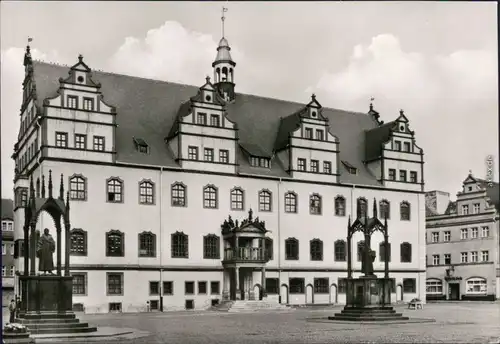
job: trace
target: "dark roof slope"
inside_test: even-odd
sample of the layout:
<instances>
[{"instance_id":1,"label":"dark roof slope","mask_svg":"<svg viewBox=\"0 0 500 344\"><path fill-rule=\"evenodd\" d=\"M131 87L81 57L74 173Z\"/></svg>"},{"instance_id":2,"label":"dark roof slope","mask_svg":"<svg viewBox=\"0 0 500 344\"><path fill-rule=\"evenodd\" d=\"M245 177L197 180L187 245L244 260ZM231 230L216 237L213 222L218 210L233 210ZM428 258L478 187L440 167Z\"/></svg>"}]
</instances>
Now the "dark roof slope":
<instances>
[{"instance_id":1,"label":"dark roof slope","mask_svg":"<svg viewBox=\"0 0 500 344\"><path fill-rule=\"evenodd\" d=\"M365 142L365 160L367 161L378 158L381 154L382 150L382 144L386 142L389 139L391 131L396 122L392 121L370 130L366 131Z\"/></svg>"},{"instance_id":2,"label":"dark roof slope","mask_svg":"<svg viewBox=\"0 0 500 344\"><path fill-rule=\"evenodd\" d=\"M13 206L13 201L10 199L2 199L1 202L1 220L12 220L14 219Z\"/></svg>"},{"instance_id":3,"label":"dark roof slope","mask_svg":"<svg viewBox=\"0 0 500 344\"><path fill-rule=\"evenodd\" d=\"M490 199L490 204L495 206L495 207L499 212L500 210L500 188L499 183L493 182L489 182L485 180L477 178L474 178L480 183L481 187L482 187L486 189L487 195ZM489 185L492 184L491 186Z\"/></svg>"},{"instance_id":4,"label":"dark roof slope","mask_svg":"<svg viewBox=\"0 0 500 344\"><path fill-rule=\"evenodd\" d=\"M102 84L101 91L107 104L116 107L116 118L117 122L116 139L117 161L126 163L145 164L163 166L177 166L172 155L166 146L164 139L171 131L182 104L198 93L199 87L109 73L93 71L92 79ZM235 101L227 105L227 114L229 119L237 124L240 142L257 145L267 152L272 152L276 142L288 138L288 133L279 132L280 126L280 118L286 118L302 109L306 104L244 94L236 94ZM340 159L348 161L358 167L358 174L343 173L340 177L341 182L369 185L381 185L363 164L365 153L365 131L373 129L378 125L366 114L327 108L322 108L322 115L329 120L330 132L338 138L340 143ZM38 106L43 104L43 99L55 96L59 87L59 78L68 76L69 67L34 61L34 75L38 97ZM133 137L145 138L150 146L149 154L138 153L134 146ZM284 171L281 164L272 163L270 175L282 176ZM242 163L239 170L243 173L257 173Z\"/></svg>"}]
</instances>

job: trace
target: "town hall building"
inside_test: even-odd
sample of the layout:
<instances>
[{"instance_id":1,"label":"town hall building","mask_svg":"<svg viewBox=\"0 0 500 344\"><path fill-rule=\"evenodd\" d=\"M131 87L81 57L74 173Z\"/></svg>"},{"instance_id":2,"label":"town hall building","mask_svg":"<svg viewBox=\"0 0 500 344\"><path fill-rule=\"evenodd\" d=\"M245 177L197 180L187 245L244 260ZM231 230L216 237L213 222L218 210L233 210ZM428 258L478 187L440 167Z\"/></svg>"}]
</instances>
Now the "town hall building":
<instances>
[{"instance_id":1,"label":"town hall building","mask_svg":"<svg viewBox=\"0 0 500 344\"><path fill-rule=\"evenodd\" d=\"M144 311L149 307L153 310L203 309L224 300L268 299L285 304L345 304L347 270L346 245L348 218L356 217L357 209L372 216L374 201L381 219L387 218L389 234L389 254L393 301L425 297L425 199L422 149L418 146L407 115L402 111L386 115L390 120L385 124L371 104L367 114L324 107L316 96L294 102L239 93L237 87L238 68L251 68L235 64L227 38L223 37L218 44L212 78L201 75L199 87L91 70L82 56L70 67L33 60L28 45L24 59L25 73L19 133L13 156L15 160L15 241L16 271L23 273L22 257L26 252L23 233L24 209L31 177L38 197L47 183L50 171L56 188L61 175L69 187L71 209L70 270L74 278L73 295L74 308L90 313ZM375 274L383 276L384 259L382 234L374 234L371 247L377 254L374 263ZM362 234L353 237L354 277L361 275ZM55 228L48 214L41 214L37 229L49 228L55 238Z\"/></svg>"}]
</instances>

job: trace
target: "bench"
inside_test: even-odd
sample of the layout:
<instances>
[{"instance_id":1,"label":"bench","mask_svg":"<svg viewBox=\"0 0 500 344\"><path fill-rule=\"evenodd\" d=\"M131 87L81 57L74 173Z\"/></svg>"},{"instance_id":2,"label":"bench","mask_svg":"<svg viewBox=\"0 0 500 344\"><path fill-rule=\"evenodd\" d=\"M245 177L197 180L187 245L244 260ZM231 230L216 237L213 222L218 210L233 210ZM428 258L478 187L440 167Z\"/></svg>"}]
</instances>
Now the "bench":
<instances>
[{"instance_id":1,"label":"bench","mask_svg":"<svg viewBox=\"0 0 500 344\"><path fill-rule=\"evenodd\" d=\"M420 308L421 309L423 309L423 302L421 301L410 301L408 305L408 309L412 309L416 310Z\"/></svg>"}]
</instances>

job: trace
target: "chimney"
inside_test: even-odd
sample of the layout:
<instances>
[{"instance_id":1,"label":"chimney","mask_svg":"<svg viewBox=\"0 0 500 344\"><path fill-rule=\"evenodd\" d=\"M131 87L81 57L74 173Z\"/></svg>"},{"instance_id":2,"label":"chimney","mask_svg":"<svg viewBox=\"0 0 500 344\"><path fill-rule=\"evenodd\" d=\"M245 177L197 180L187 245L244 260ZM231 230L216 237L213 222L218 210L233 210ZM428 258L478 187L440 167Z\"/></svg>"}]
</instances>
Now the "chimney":
<instances>
[{"instance_id":1,"label":"chimney","mask_svg":"<svg viewBox=\"0 0 500 344\"><path fill-rule=\"evenodd\" d=\"M425 197L426 204L427 208L431 210L434 214L444 214L449 204L450 200L450 194L446 192L440 191L435 190L435 191L426 192Z\"/></svg>"}]
</instances>

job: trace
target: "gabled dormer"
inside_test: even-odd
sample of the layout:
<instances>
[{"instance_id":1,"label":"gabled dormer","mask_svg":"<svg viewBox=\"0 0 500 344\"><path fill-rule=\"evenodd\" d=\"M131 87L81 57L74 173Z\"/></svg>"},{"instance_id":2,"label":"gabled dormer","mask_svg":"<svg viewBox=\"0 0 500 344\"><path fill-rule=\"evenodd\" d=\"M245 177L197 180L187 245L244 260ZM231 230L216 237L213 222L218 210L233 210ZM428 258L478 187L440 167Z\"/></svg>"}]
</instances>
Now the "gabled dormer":
<instances>
[{"instance_id":1,"label":"gabled dormer","mask_svg":"<svg viewBox=\"0 0 500 344\"><path fill-rule=\"evenodd\" d=\"M271 163L272 154L263 150L261 147L255 144L245 143L240 143L240 146L244 154L244 156L251 167L264 168L270 169Z\"/></svg>"},{"instance_id":2,"label":"gabled dormer","mask_svg":"<svg viewBox=\"0 0 500 344\"><path fill-rule=\"evenodd\" d=\"M45 128L46 135L42 136L42 156L108 162L114 162L116 155L115 145L116 111L115 107L107 104L101 91L101 84L93 80L91 68L83 61L83 55L78 55L78 62L69 68L67 77L59 79L59 88L53 96L43 100L44 115L42 124Z\"/></svg>"},{"instance_id":3,"label":"gabled dormer","mask_svg":"<svg viewBox=\"0 0 500 344\"><path fill-rule=\"evenodd\" d=\"M473 176L472 171L469 171L469 174L463 182L462 191L457 193L457 197L456 206L458 215L471 215L495 211L495 208L498 204L499 197L498 192L498 183L484 180Z\"/></svg>"},{"instance_id":4,"label":"gabled dormer","mask_svg":"<svg viewBox=\"0 0 500 344\"><path fill-rule=\"evenodd\" d=\"M236 173L237 162L237 125L229 119L226 114L225 102L219 94L216 87L210 81L208 76L204 85L200 87L197 93L179 107L176 119L168 135L165 139L179 164L183 168L202 170L210 170L216 172Z\"/></svg>"},{"instance_id":5,"label":"gabled dormer","mask_svg":"<svg viewBox=\"0 0 500 344\"><path fill-rule=\"evenodd\" d=\"M284 165L288 167L288 171L292 176L303 179L319 180L331 182L337 182L338 173L338 157L339 145L338 138L330 133L328 118L322 115L322 107L313 93L309 103L293 114L281 119L277 137L274 148L277 156Z\"/></svg>"},{"instance_id":6,"label":"gabled dormer","mask_svg":"<svg viewBox=\"0 0 500 344\"><path fill-rule=\"evenodd\" d=\"M423 191L424 186L423 171L423 152L421 148L416 145L414 133L410 128L408 119L402 109L396 120L383 124L378 119L378 112L375 111L371 103L369 115L373 117L381 124L377 127L365 132L365 163L367 167L385 187L418 191Z\"/></svg>"}]
</instances>

